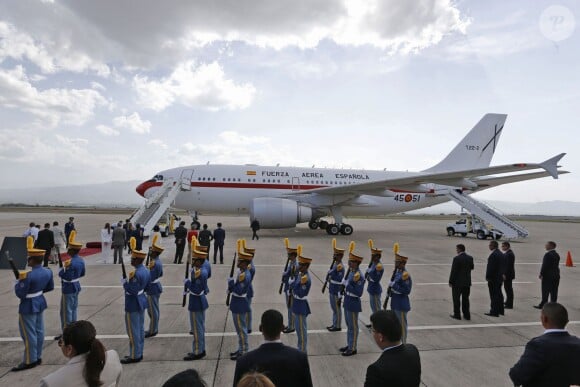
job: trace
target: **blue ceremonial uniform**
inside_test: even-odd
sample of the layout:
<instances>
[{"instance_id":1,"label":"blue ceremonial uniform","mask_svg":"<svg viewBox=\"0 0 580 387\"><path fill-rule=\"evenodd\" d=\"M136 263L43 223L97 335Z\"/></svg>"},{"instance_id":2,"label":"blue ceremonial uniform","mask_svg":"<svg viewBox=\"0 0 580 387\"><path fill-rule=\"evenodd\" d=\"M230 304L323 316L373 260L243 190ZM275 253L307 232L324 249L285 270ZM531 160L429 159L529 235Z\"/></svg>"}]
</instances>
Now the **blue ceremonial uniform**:
<instances>
[{"instance_id":1,"label":"blue ceremonial uniform","mask_svg":"<svg viewBox=\"0 0 580 387\"><path fill-rule=\"evenodd\" d=\"M205 352L205 311L208 307L208 303L206 297L208 287L207 282L209 275L207 271L202 267L201 269L194 268L191 272L190 278L185 282L189 295L189 300L188 307L190 323L190 328L193 335L192 352L195 356Z\"/></svg>"},{"instance_id":2,"label":"blue ceremonial uniform","mask_svg":"<svg viewBox=\"0 0 580 387\"><path fill-rule=\"evenodd\" d=\"M251 277L250 283L247 294L248 302L250 309L246 316L246 326L248 331L252 331L252 312L251 305L254 294L254 292L252 284L255 277L255 267L252 263L248 265L248 270L250 271Z\"/></svg>"},{"instance_id":3,"label":"blue ceremonial uniform","mask_svg":"<svg viewBox=\"0 0 580 387\"><path fill-rule=\"evenodd\" d=\"M294 317L292 312L292 308L293 300L290 294L289 280L293 277L298 273L298 264L297 260L293 260L295 261L290 261L287 270L283 273L282 280L284 285L283 290L285 294L287 310L288 312L288 319L287 325L288 329L293 330L295 329L294 321Z\"/></svg>"},{"instance_id":4,"label":"blue ceremonial uniform","mask_svg":"<svg viewBox=\"0 0 580 387\"><path fill-rule=\"evenodd\" d=\"M25 349L23 358L23 362L27 365L34 363L41 359L44 339L44 333L43 312L47 307L46 299L43 294L54 289L53 275L51 270L42 267L42 263L32 267L31 271L21 275L21 279L16 282L14 289L16 296L20 299L19 312L19 331L25 345Z\"/></svg>"},{"instance_id":5,"label":"blue ceremonial uniform","mask_svg":"<svg viewBox=\"0 0 580 387\"><path fill-rule=\"evenodd\" d=\"M294 315L296 331L298 340L298 344L297 348L301 351L305 353L307 352L307 316L311 313L307 299L311 285L311 281L309 273L298 273L298 277L290 284L289 284L292 289L292 295L294 299L292 306L292 312Z\"/></svg>"},{"instance_id":6,"label":"blue ceremonial uniform","mask_svg":"<svg viewBox=\"0 0 580 387\"><path fill-rule=\"evenodd\" d=\"M144 313L148 306L147 298L143 292L150 281L150 277L149 270L142 264L138 264L133 272L129 273L129 278L123 285L125 292L125 319L126 327L130 342L130 352L128 357L134 359L142 358L144 345Z\"/></svg>"},{"instance_id":7,"label":"blue ceremonial uniform","mask_svg":"<svg viewBox=\"0 0 580 387\"><path fill-rule=\"evenodd\" d=\"M342 281L344 278L345 273L343 264L339 262L334 262L332 269L328 270L329 282L329 300L333 316L332 319L332 327L337 328L341 328L342 314L340 306L340 300L342 296L340 293Z\"/></svg>"},{"instance_id":8,"label":"blue ceremonial uniform","mask_svg":"<svg viewBox=\"0 0 580 387\"><path fill-rule=\"evenodd\" d=\"M365 281L364 276L358 268L356 271L351 271L346 281L344 301L343 305L345 314L345 321L347 325L347 345L349 350L354 351L357 349L358 333L358 313L362 311L361 302L360 298L363 294Z\"/></svg>"},{"instance_id":9,"label":"blue ceremonial uniform","mask_svg":"<svg viewBox=\"0 0 580 387\"><path fill-rule=\"evenodd\" d=\"M368 281L367 287L367 291L369 295L371 309L373 313L377 311L382 309L381 301L382 289L380 282L384 273L384 269L382 264L380 261L376 263L372 263L366 272L366 277Z\"/></svg>"},{"instance_id":10,"label":"blue ceremonial uniform","mask_svg":"<svg viewBox=\"0 0 580 387\"><path fill-rule=\"evenodd\" d=\"M85 264L83 259L76 253L71 259L64 262L63 265L58 274L61 279L62 292L60 308L61 330L62 330L73 322L77 321L78 297L79 292L81 291L80 278L85 276Z\"/></svg>"},{"instance_id":11,"label":"blue ceremonial uniform","mask_svg":"<svg viewBox=\"0 0 580 387\"><path fill-rule=\"evenodd\" d=\"M146 333L150 335L158 333L160 312L159 307L159 300L160 296L163 291L160 279L163 275L163 266L159 256L150 261L149 270L150 279L145 289L145 290L147 296L148 306L147 310L150 321L149 329Z\"/></svg>"},{"instance_id":12,"label":"blue ceremonial uniform","mask_svg":"<svg viewBox=\"0 0 580 387\"><path fill-rule=\"evenodd\" d=\"M407 314L410 309L409 295L412 287L412 281L409 273L405 270L398 269L392 282L391 291L391 308L398 318L402 326L402 342L406 343L408 329L407 322Z\"/></svg>"},{"instance_id":13,"label":"blue ceremonial uniform","mask_svg":"<svg viewBox=\"0 0 580 387\"><path fill-rule=\"evenodd\" d=\"M246 321L246 314L251 310L248 301L247 294L251 281L251 272L247 269L241 273L238 269L238 274L232 279L228 279L228 289L231 294L230 310L232 315L239 342L238 351L242 354L247 352L249 348Z\"/></svg>"}]
</instances>

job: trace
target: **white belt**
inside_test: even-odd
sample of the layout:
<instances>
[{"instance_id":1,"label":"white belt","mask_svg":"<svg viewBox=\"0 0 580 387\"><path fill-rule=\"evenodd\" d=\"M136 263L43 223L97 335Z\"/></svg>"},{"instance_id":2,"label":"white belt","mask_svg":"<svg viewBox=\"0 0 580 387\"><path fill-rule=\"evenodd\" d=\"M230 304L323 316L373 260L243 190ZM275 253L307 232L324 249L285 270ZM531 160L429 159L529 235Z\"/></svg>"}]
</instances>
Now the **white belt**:
<instances>
[{"instance_id":1,"label":"white belt","mask_svg":"<svg viewBox=\"0 0 580 387\"><path fill-rule=\"evenodd\" d=\"M79 282L80 280L80 278L78 278L74 279L69 281L69 280L62 279L62 282L66 283L70 283Z\"/></svg>"},{"instance_id":2,"label":"white belt","mask_svg":"<svg viewBox=\"0 0 580 387\"><path fill-rule=\"evenodd\" d=\"M239 295L235 293L231 293L234 297L245 298L247 297L247 293L245 293L241 295Z\"/></svg>"},{"instance_id":3,"label":"white belt","mask_svg":"<svg viewBox=\"0 0 580 387\"><path fill-rule=\"evenodd\" d=\"M361 297L355 294L350 292L346 292L346 296L347 295L351 297L359 298Z\"/></svg>"},{"instance_id":4,"label":"white belt","mask_svg":"<svg viewBox=\"0 0 580 387\"><path fill-rule=\"evenodd\" d=\"M160 279L158 278L153 281L150 283L159 283Z\"/></svg>"},{"instance_id":5,"label":"white belt","mask_svg":"<svg viewBox=\"0 0 580 387\"><path fill-rule=\"evenodd\" d=\"M340 281L330 280L331 285L332 284L340 285L343 283Z\"/></svg>"},{"instance_id":6,"label":"white belt","mask_svg":"<svg viewBox=\"0 0 580 387\"><path fill-rule=\"evenodd\" d=\"M391 292L396 294L400 294L398 295L403 294L399 292L394 290L393 290L391 287Z\"/></svg>"},{"instance_id":7,"label":"white belt","mask_svg":"<svg viewBox=\"0 0 580 387\"><path fill-rule=\"evenodd\" d=\"M140 290L137 294L138 295L136 296L141 295L144 293L144 290ZM126 293L126 295L132 295L130 293Z\"/></svg>"},{"instance_id":8,"label":"white belt","mask_svg":"<svg viewBox=\"0 0 580 387\"><path fill-rule=\"evenodd\" d=\"M307 300L307 299L306 295L305 297L300 297L294 294L293 293L293 297L298 300Z\"/></svg>"},{"instance_id":9,"label":"white belt","mask_svg":"<svg viewBox=\"0 0 580 387\"><path fill-rule=\"evenodd\" d=\"M27 299L28 297L28 299L37 297L43 295L43 291L37 291L39 292L27 294L26 297Z\"/></svg>"},{"instance_id":10,"label":"white belt","mask_svg":"<svg viewBox=\"0 0 580 387\"><path fill-rule=\"evenodd\" d=\"M376 282L376 281L369 277L367 277L368 281L372 282Z\"/></svg>"},{"instance_id":11,"label":"white belt","mask_svg":"<svg viewBox=\"0 0 580 387\"><path fill-rule=\"evenodd\" d=\"M189 293L192 295L197 296L201 296L205 295L205 291L199 292L201 293L197 293L191 292L189 289L188 292Z\"/></svg>"}]
</instances>

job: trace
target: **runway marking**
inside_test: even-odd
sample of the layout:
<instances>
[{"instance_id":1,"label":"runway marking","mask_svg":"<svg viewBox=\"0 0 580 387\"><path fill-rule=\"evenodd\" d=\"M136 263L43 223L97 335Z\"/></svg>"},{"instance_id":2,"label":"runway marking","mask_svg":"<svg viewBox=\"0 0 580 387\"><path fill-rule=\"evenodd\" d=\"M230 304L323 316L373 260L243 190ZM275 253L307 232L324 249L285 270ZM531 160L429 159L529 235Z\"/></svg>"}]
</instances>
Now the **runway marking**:
<instances>
[{"instance_id":1,"label":"runway marking","mask_svg":"<svg viewBox=\"0 0 580 387\"><path fill-rule=\"evenodd\" d=\"M465 324L443 325L413 326L407 328L412 331L439 330L461 329L482 328L522 327L533 326L541 326L541 322L517 322L513 323L499 323L477 324ZM193 336L186 333L161 333L153 338L193 338ZM234 337L238 335L234 332L206 332L205 337ZM128 339L127 334L112 335L96 335L100 339ZM21 337L0 337L0 342L21 342ZM336 332L330 332L324 328L319 330L308 330L308 334L331 334ZM51 342L55 342L52 336L45 336L45 341ZM567 325L580 325L580 321L570 321ZM252 332L249 336L261 336L261 332ZM343 329L342 333L346 333L346 329Z\"/></svg>"},{"instance_id":2,"label":"runway marking","mask_svg":"<svg viewBox=\"0 0 580 387\"><path fill-rule=\"evenodd\" d=\"M451 262L444 263L438 262L433 263L409 263L405 266L447 266L451 267ZM286 266L283 264L256 264L255 266L259 268L261 267L266 268L283 268ZM515 265L541 265L543 262L515 262ZM229 270L230 265L220 264L212 264L212 268L218 268L222 267ZM310 267L317 267L324 268L328 269L328 265L324 264L311 264ZM183 264L163 263L163 266L177 266L182 267L185 265ZM97 264L93 266L100 266L98 265L106 266L103 264ZM559 265L561 266L565 266L565 262ZM115 264L106 264L112 266ZM482 261L483 259L479 260ZM283 259L286 260L286 258Z\"/></svg>"},{"instance_id":3,"label":"runway marking","mask_svg":"<svg viewBox=\"0 0 580 387\"><path fill-rule=\"evenodd\" d=\"M440 285L449 285L449 283L442 282L440 283L415 283L415 285L421 286ZM514 281L513 284L534 284L537 282L527 281ZM472 285L485 285L488 283L486 282L472 282Z\"/></svg>"}]
</instances>

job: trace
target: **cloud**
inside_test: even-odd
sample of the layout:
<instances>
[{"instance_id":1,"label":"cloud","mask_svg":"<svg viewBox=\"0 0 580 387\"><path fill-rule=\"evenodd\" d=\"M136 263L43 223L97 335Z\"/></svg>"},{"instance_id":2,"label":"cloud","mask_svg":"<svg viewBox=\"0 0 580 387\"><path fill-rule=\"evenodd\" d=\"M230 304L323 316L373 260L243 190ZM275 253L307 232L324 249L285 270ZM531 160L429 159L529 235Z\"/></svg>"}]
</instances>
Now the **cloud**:
<instances>
[{"instance_id":1,"label":"cloud","mask_svg":"<svg viewBox=\"0 0 580 387\"><path fill-rule=\"evenodd\" d=\"M118 116L113 119L113 123L116 128L123 128L128 129L133 132L139 134L145 134L149 133L152 125L150 121L146 120L142 120L138 112L135 112L130 115L126 116Z\"/></svg>"},{"instance_id":2,"label":"cloud","mask_svg":"<svg viewBox=\"0 0 580 387\"><path fill-rule=\"evenodd\" d=\"M152 139L147 143L155 147L157 147L163 149L167 149L168 147L168 146L163 140L159 139Z\"/></svg>"},{"instance_id":3,"label":"cloud","mask_svg":"<svg viewBox=\"0 0 580 387\"><path fill-rule=\"evenodd\" d=\"M0 68L0 106L7 108L20 110L31 114L39 118L53 128L61 123L79 126L87 122L93 115L96 107L107 105L107 101L98 91L90 89L66 89L54 88L39 90L31 84L22 65L7 70Z\"/></svg>"},{"instance_id":4,"label":"cloud","mask_svg":"<svg viewBox=\"0 0 580 387\"><path fill-rule=\"evenodd\" d=\"M119 131L108 126L102 125L98 125L96 128L96 130L100 133L105 136L119 136L120 134L120 132Z\"/></svg>"},{"instance_id":5,"label":"cloud","mask_svg":"<svg viewBox=\"0 0 580 387\"><path fill-rule=\"evenodd\" d=\"M193 61L186 61L178 65L171 75L159 81L149 81L148 77L134 76L133 85L137 93L139 103L143 106L156 111L160 111L175 103L179 103L189 107L194 107L214 111L225 109L232 110L243 109L249 106L253 99L256 91L252 84L237 84L226 78L222 67L216 62L196 66Z\"/></svg>"},{"instance_id":6,"label":"cloud","mask_svg":"<svg viewBox=\"0 0 580 387\"><path fill-rule=\"evenodd\" d=\"M38 66L42 73L49 74L61 71L82 72L91 70L100 76L106 77L110 74L110 70L107 65L94 60L90 57L90 53L84 53L78 50L71 50L69 42L63 41L54 41L45 37L40 36L36 38L27 33L19 31L14 25L6 22L0 21L0 64L8 58L20 61L25 59Z\"/></svg>"}]
</instances>

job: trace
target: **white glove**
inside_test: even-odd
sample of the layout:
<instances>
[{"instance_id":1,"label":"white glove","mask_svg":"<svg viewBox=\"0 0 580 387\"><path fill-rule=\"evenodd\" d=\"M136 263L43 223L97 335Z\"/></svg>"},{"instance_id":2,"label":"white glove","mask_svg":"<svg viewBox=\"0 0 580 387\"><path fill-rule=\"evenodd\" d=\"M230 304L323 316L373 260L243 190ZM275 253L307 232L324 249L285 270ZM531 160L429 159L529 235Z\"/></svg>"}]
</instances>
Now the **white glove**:
<instances>
[{"instance_id":1,"label":"white glove","mask_svg":"<svg viewBox=\"0 0 580 387\"><path fill-rule=\"evenodd\" d=\"M228 282L234 282L234 277L230 277L226 280L228 280Z\"/></svg>"},{"instance_id":2,"label":"white glove","mask_svg":"<svg viewBox=\"0 0 580 387\"><path fill-rule=\"evenodd\" d=\"M17 285L20 281L19 280L15 280L14 283L14 285Z\"/></svg>"},{"instance_id":3,"label":"white glove","mask_svg":"<svg viewBox=\"0 0 580 387\"><path fill-rule=\"evenodd\" d=\"M295 282L295 278L290 278L288 282L289 285L291 285Z\"/></svg>"},{"instance_id":4,"label":"white glove","mask_svg":"<svg viewBox=\"0 0 580 387\"><path fill-rule=\"evenodd\" d=\"M183 283L184 285L188 283L187 282L190 280L188 278L184 278Z\"/></svg>"},{"instance_id":5,"label":"white glove","mask_svg":"<svg viewBox=\"0 0 580 387\"><path fill-rule=\"evenodd\" d=\"M121 278L121 285L123 285L127 283L128 282L126 278Z\"/></svg>"},{"instance_id":6,"label":"white glove","mask_svg":"<svg viewBox=\"0 0 580 387\"><path fill-rule=\"evenodd\" d=\"M343 279L342 284L342 285L347 286L348 284L348 279Z\"/></svg>"},{"instance_id":7,"label":"white glove","mask_svg":"<svg viewBox=\"0 0 580 387\"><path fill-rule=\"evenodd\" d=\"M391 281L389 284L389 287L393 287L393 286L395 283L395 281Z\"/></svg>"},{"instance_id":8,"label":"white glove","mask_svg":"<svg viewBox=\"0 0 580 387\"><path fill-rule=\"evenodd\" d=\"M331 274L333 272L332 268L331 270L328 270L327 274Z\"/></svg>"}]
</instances>

